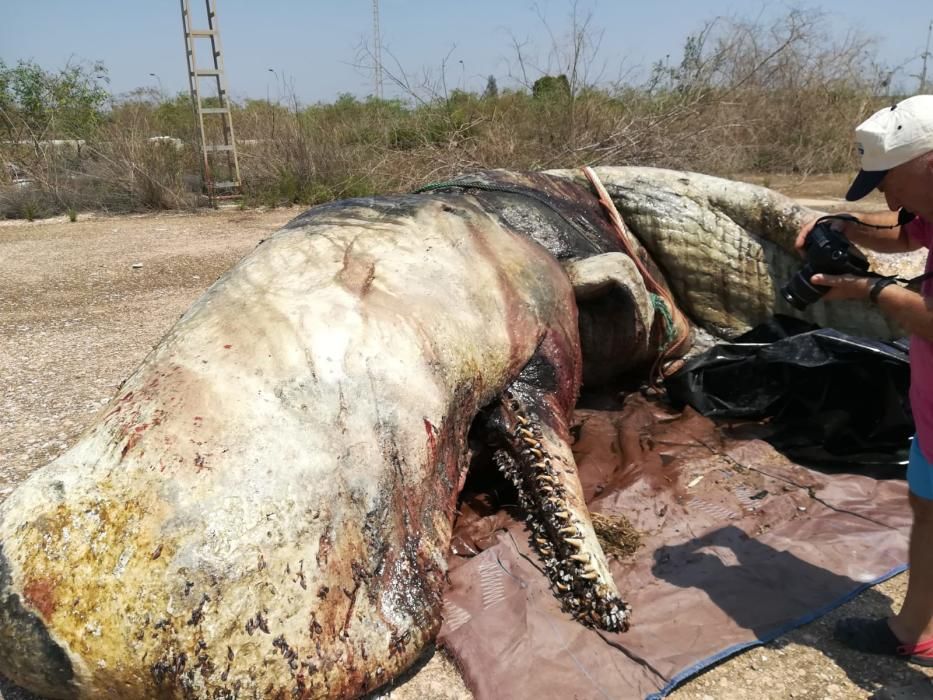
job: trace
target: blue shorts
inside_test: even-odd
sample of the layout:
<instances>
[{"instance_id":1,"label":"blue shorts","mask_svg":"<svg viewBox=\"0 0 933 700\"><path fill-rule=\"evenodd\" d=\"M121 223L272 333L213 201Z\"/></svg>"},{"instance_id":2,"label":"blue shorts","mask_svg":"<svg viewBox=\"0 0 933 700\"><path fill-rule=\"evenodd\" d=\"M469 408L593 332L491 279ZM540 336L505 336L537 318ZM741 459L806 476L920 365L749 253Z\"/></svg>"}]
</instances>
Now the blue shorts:
<instances>
[{"instance_id":1,"label":"blue shorts","mask_svg":"<svg viewBox=\"0 0 933 700\"><path fill-rule=\"evenodd\" d=\"M907 471L907 479L910 491L921 498L933 500L933 466L926 459L921 451L918 438L915 434L912 440Z\"/></svg>"}]
</instances>

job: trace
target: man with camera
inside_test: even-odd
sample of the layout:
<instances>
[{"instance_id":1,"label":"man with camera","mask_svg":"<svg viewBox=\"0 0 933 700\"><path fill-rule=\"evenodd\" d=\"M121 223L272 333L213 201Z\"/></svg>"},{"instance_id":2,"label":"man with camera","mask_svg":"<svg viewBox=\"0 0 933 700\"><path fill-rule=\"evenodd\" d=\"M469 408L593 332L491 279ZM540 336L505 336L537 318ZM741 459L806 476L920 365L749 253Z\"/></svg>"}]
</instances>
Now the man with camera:
<instances>
[{"instance_id":1,"label":"man with camera","mask_svg":"<svg viewBox=\"0 0 933 700\"><path fill-rule=\"evenodd\" d=\"M919 293L897 285L894 278L852 274L830 275L817 273L810 278L811 283L825 288L824 299L867 299L911 334L910 347L911 386L910 401L917 430L911 446L907 476L913 520L909 550L910 576L904 603L897 615L887 619L845 618L836 625L835 637L844 644L859 651L897 656L924 666L933 666L933 279L924 279ZM889 211L833 220L832 227L856 245L880 252L904 252L922 247L933 248L933 95L918 95L876 113L856 128L856 143L861 156L861 169L845 197L850 201L861 199L876 188L884 194ZM803 225L795 244L802 254L806 248L808 236L818 221ZM933 255L927 256L926 272L933 272Z\"/></svg>"}]
</instances>

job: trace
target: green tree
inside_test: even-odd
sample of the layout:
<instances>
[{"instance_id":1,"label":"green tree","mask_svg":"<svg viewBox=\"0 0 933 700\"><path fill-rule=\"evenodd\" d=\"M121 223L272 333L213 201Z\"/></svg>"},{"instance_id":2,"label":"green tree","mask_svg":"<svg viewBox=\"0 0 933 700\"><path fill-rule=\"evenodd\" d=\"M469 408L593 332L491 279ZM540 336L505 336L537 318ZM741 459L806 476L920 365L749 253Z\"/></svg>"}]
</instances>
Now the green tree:
<instances>
[{"instance_id":1,"label":"green tree","mask_svg":"<svg viewBox=\"0 0 933 700\"><path fill-rule=\"evenodd\" d=\"M537 99L546 99L558 97L570 97L571 93L569 81L565 74L561 74L557 76L546 75L536 80L533 85L532 90L533 97Z\"/></svg>"},{"instance_id":2,"label":"green tree","mask_svg":"<svg viewBox=\"0 0 933 700\"><path fill-rule=\"evenodd\" d=\"M103 120L103 110L109 95L104 85L108 82L106 69L102 63L70 64L56 72L46 71L34 62L20 60L14 68L0 61L0 107L3 111L3 125L10 139L28 138L36 142L43 139L60 138L85 139L93 135Z\"/></svg>"}]
</instances>

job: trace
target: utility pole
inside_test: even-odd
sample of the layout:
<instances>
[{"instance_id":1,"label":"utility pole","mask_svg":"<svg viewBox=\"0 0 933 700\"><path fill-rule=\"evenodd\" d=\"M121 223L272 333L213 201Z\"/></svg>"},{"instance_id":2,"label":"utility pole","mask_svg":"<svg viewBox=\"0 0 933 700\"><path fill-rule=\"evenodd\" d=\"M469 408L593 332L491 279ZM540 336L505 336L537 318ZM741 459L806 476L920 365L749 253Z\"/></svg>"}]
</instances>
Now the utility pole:
<instances>
[{"instance_id":1,"label":"utility pole","mask_svg":"<svg viewBox=\"0 0 933 700\"><path fill-rule=\"evenodd\" d=\"M381 49L380 20L379 22L379 0L373 0L373 30L374 40L373 54L375 66L374 67L374 96L379 99L383 99L383 83L382 72Z\"/></svg>"},{"instance_id":2,"label":"utility pole","mask_svg":"<svg viewBox=\"0 0 933 700\"><path fill-rule=\"evenodd\" d=\"M189 0L180 0L189 77L189 86L199 132L202 160L203 183L212 207L218 196L236 196L241 186L229 95L224 68L215 0L205 0L207 28L193 29ZM217 95L215 104L205 106L200 78L213 80ZM209 40L209 52L210 56L207 66L200 66L196 54L197 39ZM206 129L204 115L220 118L219 129ZM208 134L215 138L218 130L222 139L221 143L208 143ZM218 153L226 157L226 168L222 160Z\"/></svg>"},{"instance_id":3,"label":"utility pole","mask_svg":"<svg viewBox=\"0 0 933 700\"><path fill-rule=\"evenodd\" d=\"M927 63L930 56L930 48L931 34L933 34L933 20L931 20L928 29L928 34L926 44L926 49L922 55L923 61L922 69L920 77L920 82L919 93L924 94L925 92L927 71Z\"/></svg>"}]
</instances>

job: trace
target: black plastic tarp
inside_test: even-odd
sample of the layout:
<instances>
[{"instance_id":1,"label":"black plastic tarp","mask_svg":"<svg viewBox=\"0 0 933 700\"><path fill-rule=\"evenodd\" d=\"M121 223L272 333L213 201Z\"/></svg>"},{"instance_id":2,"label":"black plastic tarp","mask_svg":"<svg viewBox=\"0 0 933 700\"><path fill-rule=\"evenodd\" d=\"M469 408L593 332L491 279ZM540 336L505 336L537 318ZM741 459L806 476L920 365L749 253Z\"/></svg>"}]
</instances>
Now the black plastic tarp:
<instances>
[{"instance_id":1,"label":"black plastic tarp","mask_svg":"<svg viewBox=\"0 0 933 700\"><path fill-rule=\"evenodd\" d=\"M767 422L759 434L783 452L804 463L898 463L904 461L914 428L908 398L910 376L906 341L886 342L853 336L830 329L823 329L788 317L776 316L771 322L757 327L732 342L720 344L691 359L665 382L670 402L677 407L688 405L707 417Z\"/></svg>"}]
</instances>

